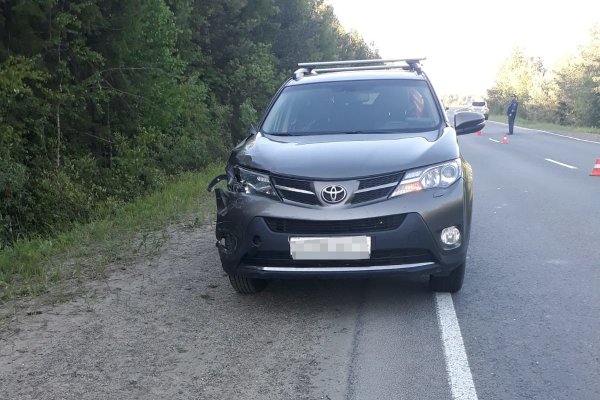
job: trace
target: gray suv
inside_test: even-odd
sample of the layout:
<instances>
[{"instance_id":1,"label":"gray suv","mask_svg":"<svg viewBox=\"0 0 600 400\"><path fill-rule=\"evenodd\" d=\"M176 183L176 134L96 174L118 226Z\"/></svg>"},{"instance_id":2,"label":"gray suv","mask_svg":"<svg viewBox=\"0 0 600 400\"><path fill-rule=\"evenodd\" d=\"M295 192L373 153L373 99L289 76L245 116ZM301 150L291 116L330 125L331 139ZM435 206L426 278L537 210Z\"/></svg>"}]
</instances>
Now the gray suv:
<instances>
[{"instance_id":1,"label":"gray suv","mask_svg":"<svg viewBox=\"0 0 600 400\"><path fill-rule=\"evenodd\" d=\"M458 112L451 124L417 58L397 60L364 60L299 64L299 69L276 93L259 125L231 152L225 174L215 178L209 186L210 192L224 179L228 187L216 189L217 212L216 239L222 266L236 291L247 294L262 291L270 278L303 278L371 276L382 274L429 274L432 291L456 292L462 287L471 222L472 200L472 177L470 165L462 158L456 137L483 129L485 121L482 113Z\"/></svg>"}]
</instances>

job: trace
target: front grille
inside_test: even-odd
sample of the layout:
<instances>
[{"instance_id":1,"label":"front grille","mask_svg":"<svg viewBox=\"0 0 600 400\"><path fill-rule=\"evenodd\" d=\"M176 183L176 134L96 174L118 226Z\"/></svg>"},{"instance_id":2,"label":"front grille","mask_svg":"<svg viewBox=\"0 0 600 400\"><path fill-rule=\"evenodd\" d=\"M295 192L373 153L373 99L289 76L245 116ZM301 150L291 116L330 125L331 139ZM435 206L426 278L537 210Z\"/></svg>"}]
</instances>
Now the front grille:
<instances>
[{"instance_id":1,"label":"front grille","mask_svg":"<svg viewBox=\"0 0 600 400\"><path fill-rule=\"evenodd\" d=\"M273 232L295 234L349 234L375 232L391 230L398 228L405 218L405 214L371 218L350 220L346 220L324 221L320 220L316 221L278 218L265 218L267 225Z\"/></svg>"},{"instance_id":2,"label":"front grille","mask_svg":"<svg viewBox=\"0 0 600 400\"><path fill-rule=\"evenodd\" d=\"M359 204L384 199L388 197L402 177L403 172L396 173L366 178L358 179L358 193L354 193L354 195L349 204ZM321 204L315 191L314 186L314 181L310 180L297 179L275 176L272 179L274 186L284 200L310 205L317 205ZM390 185L383 188L379 186Z\"/></svg>"},{"instance_id":3,"label":"front grille","mask_svg":"<svg viewBox=\"0 0 600 400\"><path fill-rule=\"evenodd\" d=\"M362 203L378 199L387 197L394 188L395 187L386 187L388 188L383 188L355 194L352 200L352 204Z\"/></svg>"},{"instance_id":4,"label":"front grille","mask_svg":"<svg viewBox=\"0 0 600 400\"><path fill-rule=\"evenodd\" d=\"M371 258L364 260L293 260L288 252L259 252L252 256L246 256L243 260L243 264L267 267L279 267L310 268L361 267L395 265L400 265L417 263L436 262L430 251L419 249L410 249L406 250L374 250L371 254Z\"/></svg>"},{"instance_id":5,"label":"front grille","mask_svg":"<svg viewBox=\"0 0 600 400\"><path fill-rule=\"evenodd\" d=\"M313 187L310 181L280 177L274 177L273 180L276 186L282 186L287 187L309 191L313 191Z\"/></svg>"},{"instance_id":6,"label":"front grille","mask_svg":"<svg viewBox=\"0 0 600 400\"><path fill-rule=\"evenodd\" d=\"M284 199L295 202L300 203L312 205L318 205L319 202L315 194L302 193L290 191L286 191L278 189Z\"/></svg>"},{"instance_id":7,"label":"front grille","mask_svg":"<svg viewBox=\"0 0 600 400\"><path fill-rule=\"evenodd\" d=\"M394 183L398 183L403 174L401 173L397 173L389 175L363 179L360 179L359 190L379 186Z\"/></svg>"},{"instance_id":8,"label":"front grille","mask_svg":"<svg viewBox=\"0 0 600 400\"><path fill-rule=\"evenodd\" d=\"M397 173L393 174L370 178L362 179L361 178L358 191L373 188L372 190L368 190L361 192L355 194L351 201L351 204L358 204L386 198L389 196L403 176L403 173ZM385 185L390 185L383 188L376 188Z\"/></svg>"},{"instance_id":9,"label":"front grille","mask_svg":"<svg viewBox=\"0 0 600 400\"><path fill-rule=\"evenodd\" d=\"M285 200L311 205L318 205L319 201L314 191L312 182L310 181L280 177L273 177L272 179L275 186L281 197Z\"/></svg>"}]
</instances>

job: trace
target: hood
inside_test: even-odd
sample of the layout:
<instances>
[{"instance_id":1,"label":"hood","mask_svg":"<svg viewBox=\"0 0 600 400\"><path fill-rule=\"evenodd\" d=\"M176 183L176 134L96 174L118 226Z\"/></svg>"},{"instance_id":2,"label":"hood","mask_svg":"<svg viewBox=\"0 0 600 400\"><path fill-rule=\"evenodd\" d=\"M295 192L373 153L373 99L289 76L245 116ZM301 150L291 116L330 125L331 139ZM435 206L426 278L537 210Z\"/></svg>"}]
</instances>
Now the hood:
<instances>
[{"instance_id":1,"label":"hood","mask_svg":"<svg viewBox=\"0 0 600 400\"><path fill-rule=\"evenodd\" d=\"M294 176L321 179L341 179L377 175L409 169L441 162L460 157L455 133L452 128L445 128L443 134L436 140L438 132L434 131L413 135L404 133L374 134L291 136L287 137L270 135L259 133L250 137L234 149L230 162L250 168L266 171L276 175Z\"/></svg>"}]
</instances>

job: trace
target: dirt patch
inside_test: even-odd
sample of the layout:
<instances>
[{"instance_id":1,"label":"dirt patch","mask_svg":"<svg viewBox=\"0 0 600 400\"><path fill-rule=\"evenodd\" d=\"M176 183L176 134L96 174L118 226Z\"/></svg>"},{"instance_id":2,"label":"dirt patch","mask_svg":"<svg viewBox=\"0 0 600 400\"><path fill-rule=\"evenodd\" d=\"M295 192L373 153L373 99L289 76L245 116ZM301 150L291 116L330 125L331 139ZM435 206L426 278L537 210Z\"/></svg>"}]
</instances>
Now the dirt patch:
<instances>
[{"instance_id":1,"label":"dirt patch","mask_svg":"<svg viewBox=\"0 0 600 400\"><path fill-rule=\"evenodd\" d=\"M209 226L191 229L178 226L169 229L170 238L159 255L151 260L140 260L124 269L114 264L105 280L88 282L83 293L62 304L32 303L31 307L5 310L4 328L0 333L0 399L90 399L121 398L158 399L284 399L343 398L354 324L354 315L359 302L360 282L325 281L304 285L296 283L277 283L258 296L240 296L232 290L220 266L214 242L213 229Z\"/></svg>"}]
</instances>

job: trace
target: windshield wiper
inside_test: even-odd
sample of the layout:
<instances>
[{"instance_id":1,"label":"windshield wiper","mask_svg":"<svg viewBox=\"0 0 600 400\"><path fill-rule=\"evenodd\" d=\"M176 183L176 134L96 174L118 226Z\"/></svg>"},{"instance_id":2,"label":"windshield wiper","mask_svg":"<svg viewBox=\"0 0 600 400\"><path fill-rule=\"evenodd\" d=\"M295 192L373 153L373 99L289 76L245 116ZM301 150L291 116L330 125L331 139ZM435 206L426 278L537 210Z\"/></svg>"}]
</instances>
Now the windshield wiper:
<instances>
[{"instance_id":1,"label":"windshield wiper","mask_svg":"<svg viewBox=\"0 0 600 400\"><path fill-rule=\"evenodd\" d=\"M395 130L356 130L354 131L326 131L304 132L294 132L292 133L288 132L284 133L280 133L262 132L269 135L278 136L306 136L323 135L327 135L362 134L392 133Z\"/></svg>"},{"instance_id":2,"label":"windshield wiper","mask_svg":"<svg viewBox=\"0 0 600 400\"><path fill-rule=\"evenodd\" d=\"M342 134L369 134L386 133L390 133L393 131L389 130L356 130L354 131L342 131L337 133Z\"/></svg>"}]
</instances>

